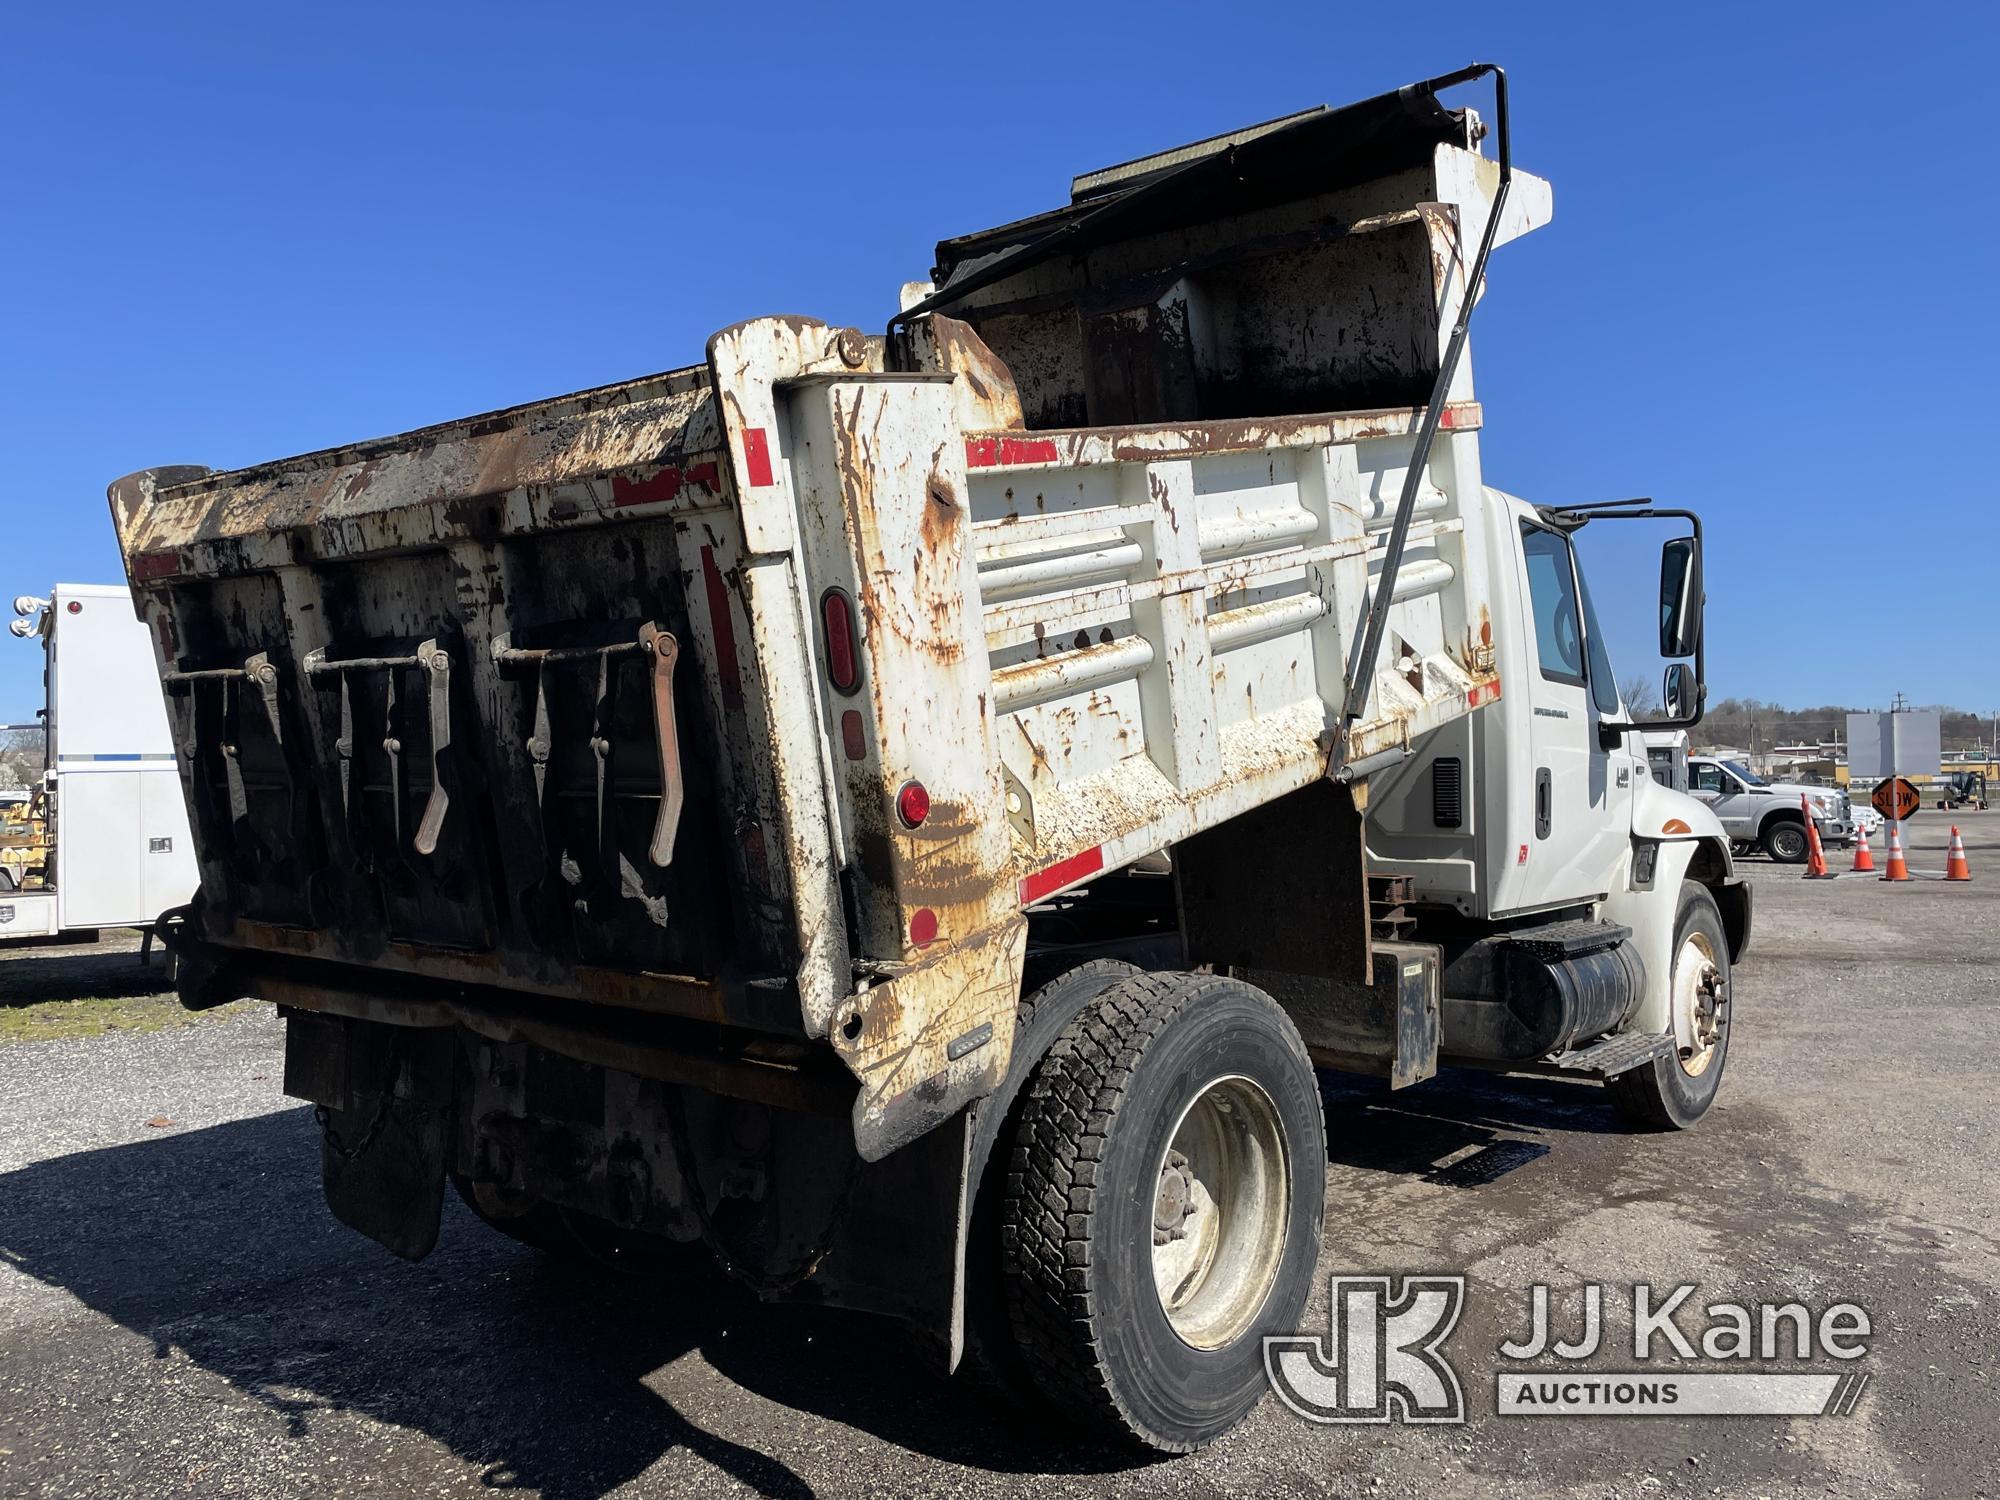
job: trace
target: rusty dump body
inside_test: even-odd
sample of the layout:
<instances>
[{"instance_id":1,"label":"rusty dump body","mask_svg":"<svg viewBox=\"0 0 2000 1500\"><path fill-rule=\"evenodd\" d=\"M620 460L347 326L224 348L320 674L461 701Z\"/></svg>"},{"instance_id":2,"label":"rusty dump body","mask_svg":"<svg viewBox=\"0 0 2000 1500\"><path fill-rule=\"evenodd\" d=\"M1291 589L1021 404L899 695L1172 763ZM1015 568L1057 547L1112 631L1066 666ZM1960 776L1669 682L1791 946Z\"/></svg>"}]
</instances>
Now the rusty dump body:
<instances>
[{"instance_id":1,"label":"rusty dump body","mask_svg":"<svg viewBox=\"0 0 2000 1500\"><path fill-rule=\"evenodd\" d=\"M1182 932L1215 930L1147 859L1310 786L1328 790L1348 658L1493 183L1470 115L1395 95L1362 117L1325 111L1193 150L1237 152L1237 187L1148 197L1160 161L1094 175L1057 214L941 244L935 282L905 291L917 313L889 340L803 318L757 318L715 335L702 365L237 471L150 469L112 486L111 505L141 614L154 632L200 853L201 897L170 924L190 1005L261 994L294 1017L287 1085L329 1112L329 1195L342 1214L410 1254L428 1240L384 1205L395 1192L431 1193L432 1161L505 1211L532 1195L761 1263L820 1269L842 1253L817 1220L908 1189L873 1169L989 1092L1007 1072L1022 982L1074 952L1161 948L1198 963ZM1423 479L1369 708L1337 759L1361 767L1499 693L1477 515L1479 410L1462 368ZM362 1179L356 1137L402 1130L411 1180ZM806 1179L781 1217L731 1241L727 1217ZM772 1156L809 1137L853 1165L798 1173ZM731 1101L785 1115L748 1146ZM1527 192L1500 237L1535 227L1547 200ZM1367 946L1365 910L1312 914ZM959 1126L923 1148L961 1176ZM871 1306L926 1292L841 1291Z\"/></svg>"}]
</instances>

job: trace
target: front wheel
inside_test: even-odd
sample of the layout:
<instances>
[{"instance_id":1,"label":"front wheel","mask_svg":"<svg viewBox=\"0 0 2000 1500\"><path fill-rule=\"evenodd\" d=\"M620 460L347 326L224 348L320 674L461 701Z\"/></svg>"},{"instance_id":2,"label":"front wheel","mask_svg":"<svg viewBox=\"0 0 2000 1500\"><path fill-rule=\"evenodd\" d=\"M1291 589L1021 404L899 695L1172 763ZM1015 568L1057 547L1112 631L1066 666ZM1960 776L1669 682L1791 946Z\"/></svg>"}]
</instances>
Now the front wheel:
<instances>
[{"instance_id":1,"label":"front wheel","mask_svg":"<svg viewBox=\"0 0 2000 1500\"><path fill-rule=\"evenodd\" d=\"M1768 856L1776 862L1792 864L1804 862L1808 854L1808 842L1805 824L1795 820L1780 820L1769 825L1763 832L1761 844Z\"/></svg>"},{"instance_id":2,"label":"front wheel","mask_svg":"<svg viewBox=\"0 0 2000 1500\"><path fill-rule=\"evenodd\" d=\"M1707 1112L1718 1092L1727 1057L1733 1014L1729 946L1716 902L1706 887L1692 881L1683 883L1676 923L1670 981L1670 1050L1650 1063L1613 1077L1605 1084L1614 1108L1629 1123L1649 1130L1689 1129Z\"/></svg>"},{"instance_id":3,"label":"front wheel","mask_svg":"<svg viewBox=\"0 0 2000 1500\"><path fill-rule=\"evenodd\" d=\"M1292 1022L1269 996L1238 980L1214 975L1140 974L1109 987L1071 1022L1035 1069L1022 1104L1001 1205L1002 1275L1016 1343L1039 1388L1060 1410L1099 1436L1161 1452L1189 1452L1215 1440L1244 1418L1265 1390L1264 1336L1296 1331L1316 1263L1324 1195L1325 1137L1316 1073Z\"/></svg>"}]
</instances>

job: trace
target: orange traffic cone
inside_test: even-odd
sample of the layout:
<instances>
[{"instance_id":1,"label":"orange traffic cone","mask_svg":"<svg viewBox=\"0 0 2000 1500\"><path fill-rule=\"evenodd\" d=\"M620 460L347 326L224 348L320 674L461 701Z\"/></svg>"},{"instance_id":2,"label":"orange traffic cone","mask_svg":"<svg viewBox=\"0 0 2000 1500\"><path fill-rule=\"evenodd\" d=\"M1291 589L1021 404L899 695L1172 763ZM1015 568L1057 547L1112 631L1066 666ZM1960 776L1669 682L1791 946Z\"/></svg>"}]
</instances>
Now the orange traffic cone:
<instances>
[{"instance_id":1,"label":"orange traffic cone","mask_svg":"<svg viewBox=\"0 0 2000 1500\"><path fill-rule=\"evenodd\" d=\"M1887 825L1888 835L1885 873L1879 878L1885 881L1908 881L1912 879L1906 861L1900 833L1900 820L1890 820Z\"/></svg>"},{"instance_id":2,"label":"orange traffic cone","mask_svg":"<svg viewBox=\"0 0 2000 1500\"><path fill-rule=\"evenodd\" d=\"M1865 826L1857 826L1854 853L1851 871L1857 873L1872 872L1876 869Z\"/></svg>"},{"instance_id":3,"label":"orange traffic cone","mask_svg":"<svg viewBox=\"0 0 2000 1500\"><path fill-rule=\"evenodd\" d=\"M1802 793L1801 798L1809 851L1804 879L1822 879L1837 878L1827 867L1823 849L1807 796Z\"/></svg>"},{"instance_id":4,"label":"orange traffic cone","mask_svg":"<svg viewBox=\"0 0 2000 1500\"><path fill-rule=\"evenodd\" d=\"M1971 877L1962 839L1958 827L1953 824L1948 848L1947 865L1944 879L1948 881L1970 881Z\"/></svg>"}]
</instances>

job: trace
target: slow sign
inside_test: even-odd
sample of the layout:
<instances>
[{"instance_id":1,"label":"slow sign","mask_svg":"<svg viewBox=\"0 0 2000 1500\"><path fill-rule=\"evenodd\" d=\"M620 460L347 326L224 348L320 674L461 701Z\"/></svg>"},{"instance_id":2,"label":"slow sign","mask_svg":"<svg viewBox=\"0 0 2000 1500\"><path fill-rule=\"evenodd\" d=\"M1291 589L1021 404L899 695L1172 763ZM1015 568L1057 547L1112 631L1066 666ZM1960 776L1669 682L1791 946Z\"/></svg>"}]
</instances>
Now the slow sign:
<instances>
[{"instance_id":1,"label":"slow sign","mask_svg":"<svg viewBox=\"0 0 2000 1500\"><path fill-rule=\"evenodd\" d=\"M1872 791L1870 802L1884 818L1898 821L1907 820L1916 812L1921 804L1921 798L1915 786L1903 777L1884 778Z\"/></svg>"}]
</instances>

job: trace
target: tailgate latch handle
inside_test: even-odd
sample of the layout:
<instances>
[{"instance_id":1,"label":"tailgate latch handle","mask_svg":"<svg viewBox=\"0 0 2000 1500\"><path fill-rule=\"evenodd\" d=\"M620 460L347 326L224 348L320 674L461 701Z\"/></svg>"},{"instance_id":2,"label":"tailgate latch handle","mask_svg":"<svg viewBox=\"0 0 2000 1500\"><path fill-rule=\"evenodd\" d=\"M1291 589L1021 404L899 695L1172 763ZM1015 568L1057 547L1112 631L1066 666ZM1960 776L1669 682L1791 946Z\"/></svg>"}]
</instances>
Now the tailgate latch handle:
<instances>
[{"instance_id":1,"label":"tailgate latch handle","mask_svg":"<svg viewBox=\"0 0 2000 1500\"><path fill-rule=\"evenodd\" d=\"M450 655L434 641L426 641L418 650L418 659L426 672L429 684L428 709L431 768L431 788L413 841L416 852L428 856L434 854L450 800L442 777L440 759L451 743L450 692Z\"/></svg>"},{"instance_id":2,"label":"tailgate latch handle","mask_svg":"<svg viewBox=\"0 0 2000 1500\"><path fill-rule=\"evenodd\" d=\"M382 747L388 759L391 805L397 837L401 833L404 790L402 770L403 745L395 730L398 716L397 672L410 669L421 670L427 681L427 717L431 785L412 843L417 854L434 855L450 801L442 776L442 756L451 746L450 655L434 638L421 641L411 655L330 659L322 647L309 652L303 664L308 678L333 676L340 692L340 731L334 747L340 763L341 791L350 826L359 815L355 768L354 719L349 675L362 672L386 673L382 712L385 731Z\"/></svg>"},{"instance_id":3,"label":"tailgate latch handle","mask_svg":"<svg viewBox=\"0 0 2000 1500\"><path fill-rule=\"evenodd\" d=\"M673 696L673 677L679 654L678 642L674 635L649 623L641 627L640 642L649 659L659 766L660 796L649 854L652 864L664 868L670 864L683 802L683 782Z\"/></svg>"},{"instance_id":4,"label":"tailgate latch handle","mask_svg":"<svg viewBox=\"0 0 2000 1500\"><path fill-rule=\"evenodd\" d=\"M493 638L493 659L502 667L533 667L537 672L534 730L525 744L540 796L544 795L553 739L544 672L551 665L597 664L595 723L588 743L596 764L597 823L603 850L610 851L615 843L608 801L612 793L614 663L642 652L648 665L660 785L659 803L647 858L661 869L670 864L683 804L681 759L673 699L673 677L679 654L678 638L653 622L645 622L634 638L599 646L518 647L509 633Z\"/></svg>"}]
</instances>

